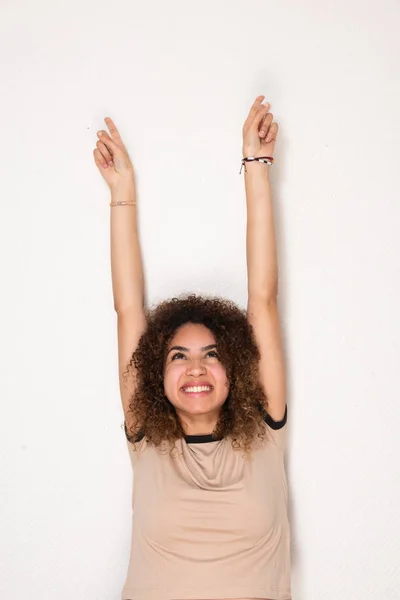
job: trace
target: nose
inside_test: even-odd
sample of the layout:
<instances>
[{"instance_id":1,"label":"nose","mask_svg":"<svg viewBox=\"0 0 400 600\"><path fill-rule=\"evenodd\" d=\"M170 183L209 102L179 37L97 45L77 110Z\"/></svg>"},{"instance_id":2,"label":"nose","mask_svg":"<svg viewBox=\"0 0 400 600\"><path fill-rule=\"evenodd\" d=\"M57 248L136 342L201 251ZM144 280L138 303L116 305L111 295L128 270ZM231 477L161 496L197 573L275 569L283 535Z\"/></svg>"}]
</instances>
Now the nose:
<instances>
[{"instance_id":1,"label":"nose","mask_svg":"<svg viewBox=\"0 0 400 600\"><path fill-rule=\"evenodd\" d=\"M202 373L206 373L206 369L204 364L203 364L201 359L192 359L192 360L188 362L187 368L186 370L187 374L191 374L197 376Z\"/></svg>"}]
</instances>

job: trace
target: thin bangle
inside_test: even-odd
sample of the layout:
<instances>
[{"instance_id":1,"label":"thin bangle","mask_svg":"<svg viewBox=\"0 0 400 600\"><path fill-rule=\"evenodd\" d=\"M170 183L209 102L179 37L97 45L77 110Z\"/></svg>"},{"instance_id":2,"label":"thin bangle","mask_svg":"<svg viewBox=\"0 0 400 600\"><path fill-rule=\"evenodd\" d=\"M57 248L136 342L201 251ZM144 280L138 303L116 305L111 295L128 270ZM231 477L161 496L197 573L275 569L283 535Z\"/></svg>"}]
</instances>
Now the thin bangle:
<instances>
[{"instance_id":1,"label":"thin bangle","mask_svg":"<svg viewBox=\"0 0 400 600\"><path fill-rule=\"evenodd\" d=\"M136 202L120 201L116 201L118 202L110 202L110 206L119 206L123 205L136 206Z\"/></svg>"}]
</instances>

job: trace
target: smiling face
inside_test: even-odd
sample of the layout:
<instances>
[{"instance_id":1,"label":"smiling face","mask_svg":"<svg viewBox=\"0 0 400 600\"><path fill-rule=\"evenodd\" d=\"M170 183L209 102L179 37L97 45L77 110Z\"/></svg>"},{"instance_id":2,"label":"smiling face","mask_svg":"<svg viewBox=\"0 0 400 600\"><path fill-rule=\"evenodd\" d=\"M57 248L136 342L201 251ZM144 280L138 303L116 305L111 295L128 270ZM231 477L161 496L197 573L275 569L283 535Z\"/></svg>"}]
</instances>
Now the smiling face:
<instances>
[{"instance_id":1,"label":"smiling face","mask_svg":"<svg viewBox=\"0 0 400 600\"><path fill-rule=\"evenodd\" d=\"M229 383L226 375L226 371L219 359L214 335L208 328L200 324L186 323L177 329L168 346L168 351L164 368L164 392L168 399L174 407L184 426L187 434L211 433L217 422L220 411L229 393Z\"/></svg>"}]
</instances>

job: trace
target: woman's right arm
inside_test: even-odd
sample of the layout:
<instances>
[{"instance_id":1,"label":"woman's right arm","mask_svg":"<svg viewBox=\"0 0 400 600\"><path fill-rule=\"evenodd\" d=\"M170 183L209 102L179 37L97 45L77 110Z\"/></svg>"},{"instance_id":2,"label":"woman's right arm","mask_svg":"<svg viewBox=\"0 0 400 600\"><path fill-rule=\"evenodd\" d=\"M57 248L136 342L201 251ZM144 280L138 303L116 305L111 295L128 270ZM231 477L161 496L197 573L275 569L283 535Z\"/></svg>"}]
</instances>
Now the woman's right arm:
<instances>
[{"instance_id":1,"label":"woman's right arm","mask_svg":"<svg viewBox=\"0 0 400 600\"><path fill-rule=\"evenodd\" d=\"M111 202L129 202L135 205L124 205L110 206L110 241L112 286L115 310L117 315L118 355L119 378L121 397L125 420L128 428L132 425L132 414L129 410L129 405L135 390L135 373L132 365L128 377L124 376L133 353L146 326L145 309L145 288L141 252L139 243L136 204L136 192L134 178L134 170L128 153L112 120L106 117L106 123L110 131L110 136L104 129L99 137L94 154L95 161L111 192ZM109 167L104 166L111 161Z\"/></svg>"}]
</instances>

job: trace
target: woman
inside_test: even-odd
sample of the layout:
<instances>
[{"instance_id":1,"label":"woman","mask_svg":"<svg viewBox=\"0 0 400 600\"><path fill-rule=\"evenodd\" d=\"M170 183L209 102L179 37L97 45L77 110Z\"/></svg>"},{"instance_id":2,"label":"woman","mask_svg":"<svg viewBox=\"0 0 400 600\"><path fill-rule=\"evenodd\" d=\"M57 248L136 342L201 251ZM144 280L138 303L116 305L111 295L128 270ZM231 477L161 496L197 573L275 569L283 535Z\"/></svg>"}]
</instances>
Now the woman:
<instances>
[{"instance_id":1,"label":"woman","mask_svg":"<svg viewBox=\"0 0 400 600\"><path fill-rule=\"evenodd\" d=\"M111 192L111 260L114 303L118 321L119 375L126 439L134 473L132 542L128 571L121 600L164 600L243 599L290 600L290 537L287 510L287 491L284 461L287 415L284 365L280 334L277 301L277 264L269 172L278 130L263 96L258 96L252 106L243 127L243 158L269 157L267 162L243 160L247 209L248 306L246 312L226 299L190 294L166 300L151 310L145 306L143 269L138 239L134 171L128 153L112 120L105 118L110 133L100 132L94 159Z\"/></svg>"}]
</instances>

